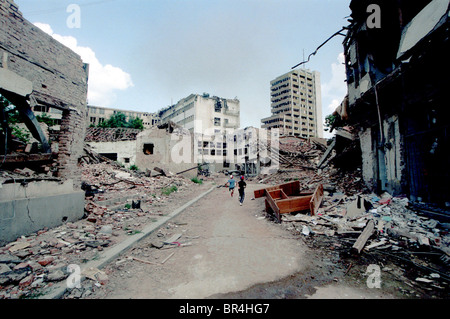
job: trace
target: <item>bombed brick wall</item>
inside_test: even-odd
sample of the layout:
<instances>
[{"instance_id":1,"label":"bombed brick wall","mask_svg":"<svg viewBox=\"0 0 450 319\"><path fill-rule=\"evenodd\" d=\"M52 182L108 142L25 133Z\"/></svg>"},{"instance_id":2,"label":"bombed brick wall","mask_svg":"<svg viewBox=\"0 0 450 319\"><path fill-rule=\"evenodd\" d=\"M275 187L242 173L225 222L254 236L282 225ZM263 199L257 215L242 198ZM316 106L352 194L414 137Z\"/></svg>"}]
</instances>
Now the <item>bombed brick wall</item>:
<instances>
[{"instance_id":1,"label":"bombed brick wall","mask_svg":"<svg viewBox=\"0 0 450 319\"><path fill-rule=\"evenodd\" d=\"M19 10L18 6L11 0L0 0L0 69L1 73L0 84L0 93L9 99L20 97L25 105L43 105L62 110L63 116L59 141L59 151L58 155L59 169L59 176L63 178L72 178L77 185L81 175L76 163L82 154L84 143L87 95L88 67L77 54L42 31L24 18ZM29 88L30 93L22 87Z\"/></svg>"},{"instance_id":2,"label":"bombed brick wall","mask_svg":"<svg viewBox=\"0 0 450 319\"><path fill-rule=\"evenodd\" d=\"M10 15L15 18L23 20L22 13L20 12L18 7L14 2L6 0L1 0L0 3L0 13L6 15Z\"/></svg>"},{"instance_id":3,"label":"bombed brick wall","mask_svg":"<svg viewBox=\"0 0 450 319\"><path fill-rule=\"evenodd\" d=\"M64 111L61 125L59 141L58 164L58 176L62 178L72 178L74 181L74 186L77 187L81 186L81 169L78 165L78 161L84 154L83 149L85 145L84 141L85 131L85 123L86 109L80 111L74 110L68 111Z\"/></svg>"},{"instance_id":4,"label":"bombed brick wall","mask_svg":"<svg viewBox=\"0 0 450 319\"><path fill-rule=\"evenodd\" d=\"M2 66L33 83L33 95L39 103L48 104L54 107L65 109L86 107L87 83L87 70L79 55L74 52L51 37L28 21L24 19L11 0L0 0L0 54ZM9 5L9 9L5 8Z\"/></svg>"}]
</instances>

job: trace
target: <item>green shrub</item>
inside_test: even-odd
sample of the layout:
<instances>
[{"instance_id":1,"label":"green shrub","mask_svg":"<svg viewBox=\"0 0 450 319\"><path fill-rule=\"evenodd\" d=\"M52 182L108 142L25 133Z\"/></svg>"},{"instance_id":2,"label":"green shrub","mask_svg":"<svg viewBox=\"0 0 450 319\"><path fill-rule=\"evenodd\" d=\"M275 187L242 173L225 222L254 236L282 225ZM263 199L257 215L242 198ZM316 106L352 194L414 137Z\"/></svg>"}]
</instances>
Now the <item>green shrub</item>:
<instances>
[{"instance_id":1,"label":"green shrub","mask_svg":"<svg viewBox=\"0 0 450 319\"><path fill-rule=\"evenodd\" d=\"M171 194L172 192L176 192L178 190L176 186L173 186L165 188L162 190L162 194L167 196Z\"/></svg>"},{"instance_id":2,"label":"green shrub","mask_svg":"<svg viewBox=\"0 0 450 319\"><path fill-rule=\"evenodd\" d=\"M197 178L198 177L195 177L191 179L191 181L198 184L202 184L204 182L202 180Z\"/></svg>"}]
</instances>

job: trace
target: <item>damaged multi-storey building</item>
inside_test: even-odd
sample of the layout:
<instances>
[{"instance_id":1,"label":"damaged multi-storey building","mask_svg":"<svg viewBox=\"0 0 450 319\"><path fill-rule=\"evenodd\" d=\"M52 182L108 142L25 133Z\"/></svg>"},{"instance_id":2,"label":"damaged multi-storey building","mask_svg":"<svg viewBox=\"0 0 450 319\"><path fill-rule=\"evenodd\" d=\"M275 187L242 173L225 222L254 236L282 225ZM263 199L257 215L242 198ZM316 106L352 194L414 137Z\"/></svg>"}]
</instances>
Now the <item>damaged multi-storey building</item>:
<instances>
[{"instance_id":1,"label":"damaged multi-storey building","mask_svg":"<svg viewBox=\"0 0 450 319\"><path fill-rule=\"evenodd\" d=\"M2 152L0 156L1 167L0 194L0 243L7 242L47 227L53 227L64 222L81 218L84 213L84 194L81 190L81 170L77 163L83 152L87 97L88 67L77 54L42 31L24 18L13 0L0 0L0 94L15 107L34 138L40 143L36 151L18 152L8 143L11 133L6 121L2 121ZM54 141L49 140L36 119L32 109L39 106L60 110L61 114L60 130ZM21 172L25 169L37 173L42 169L46 178L41 178L42 174L20 175L8 174L7 172Z\"/></svg>"},{"instance_id":2,"label":"damaged multi-storey building","mask_svg":"<svg viewBox=\"0 0 450 319\"><path fill-rule=\"evenodd\" d=\"M448 52L449 18L449 0L394 1L374 0L355 0L350 2L351 18L344 44L348 91L348 95L338 112L348 125L356 129L356 133L360 140L363 178L368 187L377 192L386 191L395 195L406 194L412 202L432 204L447 209L450 204L449 168L450 159L449 144L449 113L447 94L449 83L446 73L449 68Z\"/></svg>"}]
</instances>

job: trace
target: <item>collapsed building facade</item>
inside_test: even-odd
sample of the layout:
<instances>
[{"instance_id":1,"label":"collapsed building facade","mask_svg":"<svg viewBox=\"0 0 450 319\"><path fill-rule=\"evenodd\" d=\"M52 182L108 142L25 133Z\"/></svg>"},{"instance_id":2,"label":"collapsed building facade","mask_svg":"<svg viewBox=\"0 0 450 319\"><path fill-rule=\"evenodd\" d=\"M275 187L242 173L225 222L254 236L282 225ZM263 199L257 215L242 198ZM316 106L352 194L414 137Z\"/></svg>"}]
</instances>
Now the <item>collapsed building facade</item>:
<instances>
[{"instance_id":1,"label":"collapsed building facade","mask_svg":"<svg viewBox=\"0 0 450 319\"><path fill-rule=\"evenodd\" d=\"M449 111L446 91L449 85L448 77L440 75L449 69L448 55L449 13L449 1L436 0L406 1L359 1L350 2L351 18L344 44L348 91L348 95L338 111L345 123L356 129L361 148L363 179L369 188L378 192L386 191L394 195L406 194L412 202L432 204L439 207L448 209L450 188L448 183L450 156L448 151L449 143ZM371 16L368 7L372 4L378 5L379 16ZM374 17L379 20L377 24L373 24Z\"/></svg>"},{"instance_id":2,"label":"collapsed building facade","mask_svg":"<svg viewBox=\"0 0 450 319\"><path fill-rule=\"evenodd\" d=\"M272 169L278 169L279 158L275 157L279 154L278 143L268 143L268 138L278 141L274 136L275 130L270 133L266 130L262 130L251 127L235 130L226 135L219 134L207 137L209 141L204 141L201 135L192 134L187 130L172 122L160 125L156 128L144 130L124 128L103 128L87 127L86 132L85 142L97 153L126 167L135 166L135 168L153 175L161 173L154 167L172 173L179 174L191 178L204 171L211 173L238 171L247 176L256 176L262 172L266 174ZM209 148L205 153L198 150L202 148Z\"/></svg>"},{"instance_id":3,"label":"collapsed building facade","mask_svg":"<svg viewBox=\"0 0 450 319\"><path fill-rule=\"evenodd\" d=\"M81 218L84 213L84 194L81 190L81 170L77 163L83 152L87 96L88 67L78 55L46 34L23 17L16 4L11 0L0 0L0 94L15 106L32 135L40 144L39 151L20 153L10 148L8 142L4 143L5 148L0 156L1 165L0 196L0 242L10 241L43 228L55 226L63 222ZM49 107L62 111L60 131L54 143L48 140L31 109L38 106ZM26 168L36 172L49 166L53 169L45 173L45 178L21 175L20 171ZM11 132L8 127L2 122L2 140L8 140ZM6 171L17 171L19 175L10 174Z\"/></svg>"},{"instance_id":4,"label":"collapsed building facade","mask_svg":"<svg viewBox=\"0 0 450 319\"><path fill-rule=\"evenodd\" d=\"M181 129L171 122L167 124L159 125L158 128L144 130L124 128L97 128L89 127L86 134L85 141L95 152L128 168L132 166L151 175L160 174L160 170L175 173L182 173L186 177L193 177L197 175L197 167L193 160L193 145L191 142L191 134L186 130Z\"/></svg>"}]
</instances>

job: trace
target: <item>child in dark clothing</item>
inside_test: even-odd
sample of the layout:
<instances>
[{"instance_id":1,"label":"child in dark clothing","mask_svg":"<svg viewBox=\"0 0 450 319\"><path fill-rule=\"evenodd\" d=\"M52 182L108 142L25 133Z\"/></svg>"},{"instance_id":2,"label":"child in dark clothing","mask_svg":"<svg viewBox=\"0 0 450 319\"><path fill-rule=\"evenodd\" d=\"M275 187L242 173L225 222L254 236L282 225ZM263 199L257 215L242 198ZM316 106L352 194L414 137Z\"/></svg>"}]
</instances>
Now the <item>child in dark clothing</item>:
<instances>
[{"instance_id":1,"label":"child in dark clothing","mask_svg":"<svg viewBox=\"0 0 450 319\"><path fill-rule=\"evenodd\" d=\"M240 205L241 207L243 203L245 198L245 194L246 182L244 180L244 176L241 176L241 178L239 182L238 181L239 193L239 197Z\"/></svg>"}]
</instances>

